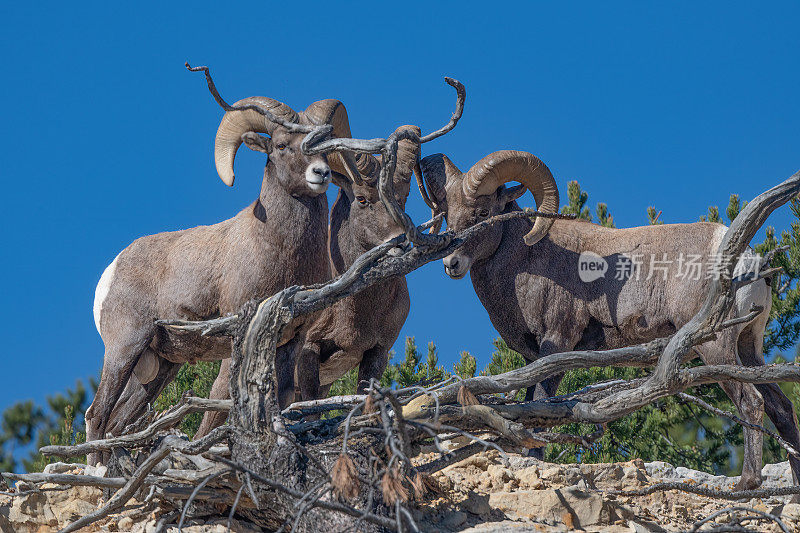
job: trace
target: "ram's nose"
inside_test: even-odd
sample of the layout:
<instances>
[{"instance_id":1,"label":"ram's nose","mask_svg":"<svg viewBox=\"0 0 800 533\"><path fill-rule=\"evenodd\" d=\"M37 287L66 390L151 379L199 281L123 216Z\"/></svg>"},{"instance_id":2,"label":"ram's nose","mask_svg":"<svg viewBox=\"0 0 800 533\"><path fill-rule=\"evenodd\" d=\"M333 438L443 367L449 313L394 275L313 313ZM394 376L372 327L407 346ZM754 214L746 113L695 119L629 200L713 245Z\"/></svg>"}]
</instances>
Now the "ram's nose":
<instances>
[{"instance_id":1,"label":"ram's nose","mask_svg":"<svg viewBox=\"0 0 800 533\"><path fill-rule=\"evenodd\" d=\"M312 172L316 175L320 176L321 179L326 180L330 177L331 171L329 167L317 166L312 167Z\"/></svg>"},{"instance_id":2,"label":"ram's nose","mask_svg":"<svg viewBox=\"0 0 800 533\"><path fill-rule=\"evenodd\" d=\"M443 259L444 268L447 275L454 279L460 279L464 277L467 269L465 267L466 262L457 256L452 255Z\"/></svg>"},{"instance_id":3,"label":"ram's nose","mask_svg":"<svg viewBox=\"0 0 800 533\"><path fill-rule=\"evenodd\" d=\"M305 174L305 178L309 188L313 191L317 193L325 192L329 183L330 183L332 174L329 166L324 163L315 163L308 166Z\"/></svg>"}]
</instances>

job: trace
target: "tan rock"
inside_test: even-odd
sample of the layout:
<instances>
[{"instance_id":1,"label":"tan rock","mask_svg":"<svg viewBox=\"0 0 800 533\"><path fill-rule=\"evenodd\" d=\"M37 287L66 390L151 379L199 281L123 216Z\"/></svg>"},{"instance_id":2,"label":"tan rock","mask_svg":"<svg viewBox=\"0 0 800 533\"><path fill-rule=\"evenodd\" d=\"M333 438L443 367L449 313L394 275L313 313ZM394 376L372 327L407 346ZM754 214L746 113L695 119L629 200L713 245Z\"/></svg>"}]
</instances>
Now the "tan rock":
<instances>
[{"instance_id":1,"label":"tan rock","mask_svg":"<svg viewBox=\"0 0 800 533\"><path fill-rule=\"evenodd\" d=\"M130 516L127 516L120 519L117 524L118 531L123 532L128 532L132 529L134 522Z\"/></svg>"},{"instance_id":2,"label":"tan rock","mask_svg":"<svg viewBox=\"0 0 800 533\"><path fill-rule=\"evenodd\" d=\"M638 486L648 481L645 469L641 468L634 464L629 464L623 467L623 478L626 483L632 483Z\"/></svg>"},{"instance_id":3,"label":"tan rock","mask_svg":"<svg viewBox=\"0 0 800 533\"><path fill-rule=\"evenodd\" d=\"M594 479L595 483L606 483L619 481L623 478L624 474L623 468L619 465L615 464L602 465L604 468L599 469L596 473Z\"/></svg>"},{"instance_id":4,"label":"tan rock","mask_svg":"<svg viewBox=\"0 0 800 533\"><path fill-rule=\"evenodd\" d=\"M796 521L800 521L800 504L796 503L788 503L783 506L781 513L781 517L790 519Z\"/></svg>"},{"instance_id":5,"label":"tan rock","mask_svg":"<svg viewBox=\"0 0 800 533\"><path fill-rule=\"evenodd\" d=\"M584 528L591 525L609 524L613 516L612 507L605 502L600 494L578 490L570 487L563 489L493 493L489 495L489 505L494 509L498 509L512 519L526 519L561 523L573 528Z\"/></svg>"},{"instance_id":6,"label":"tan rock","mask_svg":"<svg viewBox=\"0 0 800 533\"><path fill-rule=\"evenodd\" d=\"M540 476L540 472L539 467L534 465L534 466L527 467L515 473L516 478L520 487L528 489L540 489L544 488L544 483Z\"/></svg>"},{"instance_id":7,"label":"tan rock","mask_svg":"<svg viewBox=\"0 0 800 533\"><path fill-rule=\"evenodd\" d=\"M561 468L555 467L551 467L545 469L541 471L540 477L544 481L549 485L558 484L563 484L565 480L564 472Z\"/></svg>"},{"instance_id":8,"label":"tan rock","mask_svg":"<svg viewBox=\"0 0 800 533\"><path fill-rule=\"evenodd\" d=\"M477 515L487 515L491 512L491 508L489 504L489 496L485 494L479 494L471 491L467 496L467 499L462 502L461 507L468 512Z\"/></svg>"}]
</instances>

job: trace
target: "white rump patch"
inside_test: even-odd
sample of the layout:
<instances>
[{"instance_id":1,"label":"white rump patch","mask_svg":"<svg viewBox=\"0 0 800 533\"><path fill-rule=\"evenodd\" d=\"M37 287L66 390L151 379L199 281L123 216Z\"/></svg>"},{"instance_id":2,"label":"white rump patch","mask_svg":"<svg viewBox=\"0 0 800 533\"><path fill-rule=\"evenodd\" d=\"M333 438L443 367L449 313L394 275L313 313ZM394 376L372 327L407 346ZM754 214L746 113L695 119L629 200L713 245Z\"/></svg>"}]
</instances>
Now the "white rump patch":
<instances>
[{"instance_id":1,"label":"white rump patch","mask_svg":"<svg viewBox=\"0 0 800 533\"><path fill-rule=\"evenodd\" d=\"M116 266L120 253L115 258L109 266L103 272L96 288L93 310L95 324L99 334L100 332L100 321L103 304L108 294L115 274Z\"/></svg>"}]
</instances>

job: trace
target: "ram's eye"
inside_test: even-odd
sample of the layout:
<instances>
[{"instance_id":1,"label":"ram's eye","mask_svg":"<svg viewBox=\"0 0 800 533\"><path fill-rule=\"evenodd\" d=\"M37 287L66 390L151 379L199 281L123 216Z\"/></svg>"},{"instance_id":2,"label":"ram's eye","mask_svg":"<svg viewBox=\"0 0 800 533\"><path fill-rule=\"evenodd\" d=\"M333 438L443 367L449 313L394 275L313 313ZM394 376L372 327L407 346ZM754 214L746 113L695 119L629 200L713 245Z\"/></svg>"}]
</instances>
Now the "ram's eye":
<instances>
[{"instance_id":1,"label":"ram's eye","mask_svg":"<svg viewBox=\"0 0 800 533\"><path fill-rule=\"evenodd\" d=\"M481 217L487 217L489 214L489 210L486 208L480 208L477 210L477 214Z\"/></svg>"},{"instance_id":2,"label":"ram's eye","mask_svg":"<svg viewBox=\"0 0 800 533\"><path fill-rule=\"evenodd\" d=\"M278 144L277 144L276 148L280 151L282 151L286 149L287 145L282 143Z\"/></svg>"},{"instance_id":3,"label":"ram's eye","mask_svg":"<svg viewBox=\"0 0 800 533\"><path fill-rule=\"evenodd\" d=\"M363 206L365 206L367 203L367 199L363 196L359 196L361 195L357 196L356 197L357 201Z\"/></svg>"}]
</instances>

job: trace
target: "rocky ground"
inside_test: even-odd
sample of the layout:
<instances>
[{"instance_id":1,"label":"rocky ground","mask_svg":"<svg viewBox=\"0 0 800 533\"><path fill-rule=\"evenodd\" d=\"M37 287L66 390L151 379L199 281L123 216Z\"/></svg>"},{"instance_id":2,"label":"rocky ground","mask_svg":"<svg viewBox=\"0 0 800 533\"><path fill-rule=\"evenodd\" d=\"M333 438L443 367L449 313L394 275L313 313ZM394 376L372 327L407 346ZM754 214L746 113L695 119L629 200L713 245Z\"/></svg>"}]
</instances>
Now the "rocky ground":
<instances>
[{"instance_id":1,"label":"rocky ground","mask_svg":"<svg viewBox=\"0 0 800 533\"><path fill-rule=\"evenodd\" d=\"M713 499L677 491L658 492L648 496L632 497L615 496L608 491L639 489L660 481L677 481L720 489L731 489L738 479L712 475L660 462L647 463L637 460L625 463L573 465L551 464L514 454L503 457L496 451L487 451L452 465L434 475L442 491L425 502L416 516L423 531L484 533L533 531L554 532L576 530L622 532L690 531L695 523L717 511L735 506L744 506L779 517L790 531L800 531L800 504L789 503L789 496L734 502ZM30 491L31 487L21 484L16 489L21 495L0 495L0 532L54 532L71 521L96 509L103 501L102 490L91 487L75 487L67 490L45 485L41 491ZM125 531L149 533L156 531L158 512L138 502L131 502L123 511L81 531ZM763 471L765 488L791 485L789 463L766 465ZM183 528L184 533L227 532L227 517L202 522L190 521ZM50 465L49 471L103 475L102 469L72 465ZM781 531L776 523L764 520L747 524L755 531ZM245 533L261 531L245 521L233 520L231 531ZM703 529L730 523L731 515L726 513ZM165 529L170 533L178 531L174 526Z\"/></svg>"}]
</instances>

